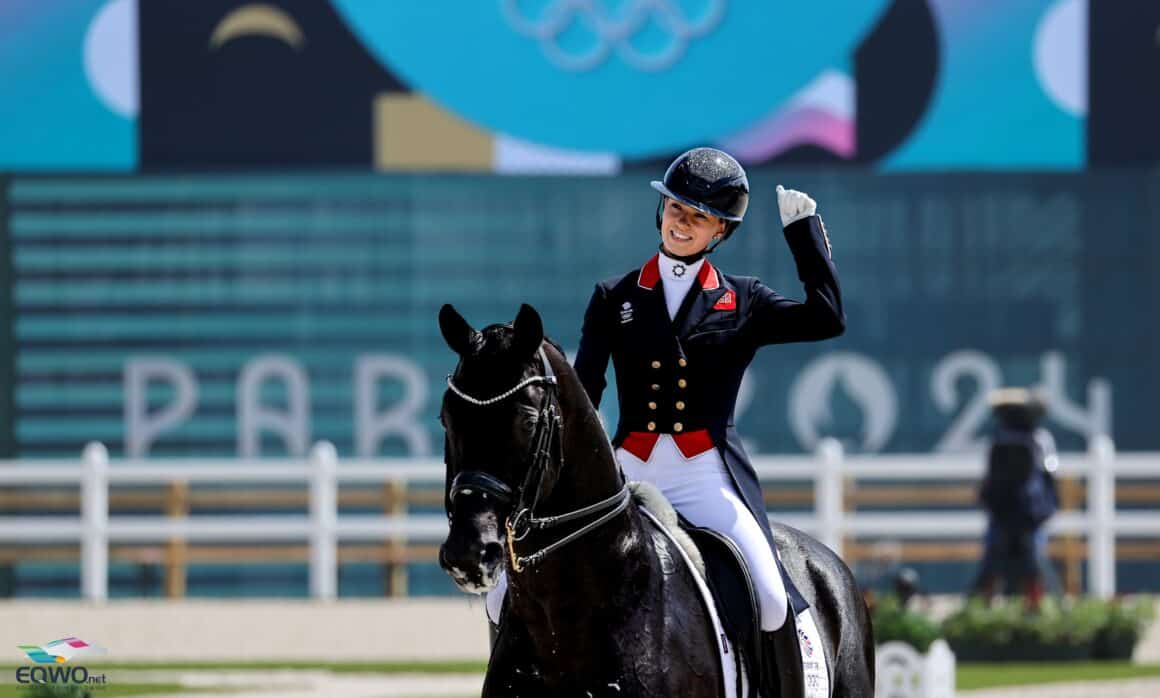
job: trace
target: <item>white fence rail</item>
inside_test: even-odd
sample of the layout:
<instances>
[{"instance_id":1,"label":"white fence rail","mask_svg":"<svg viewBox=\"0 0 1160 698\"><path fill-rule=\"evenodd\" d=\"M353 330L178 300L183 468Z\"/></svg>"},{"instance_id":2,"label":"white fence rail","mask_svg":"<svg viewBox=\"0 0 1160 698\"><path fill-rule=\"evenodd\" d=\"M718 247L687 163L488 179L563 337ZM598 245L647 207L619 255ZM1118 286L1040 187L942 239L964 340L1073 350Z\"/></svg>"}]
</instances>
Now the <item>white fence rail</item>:
<instances>
[{"instance_id":1,"label":"white fence rail","mask_svg":"<svg viewBox=\"0 0 1160 698\"><path fill-rule=\"evenodd\" d=\"M80 484L81 516L0 516L0 543L80 543L82 595L89 600L106 599L110 543L167 541L174 538L195 541L250 541L307 542L310 549L309 576L312 597L331 600L337 596L337 546L340 541L400 540L438 542L446 535L447 525L444 515L338 515L339 483L442 483L445 469L439 460L388 459L344 461L340 468L334 446L320 441L306 460L208 460L122 461L110 465L106 448L97 442L86 446L80 462L0 462L0 485ZM842 500L847 479L933 481L973 479L983 476L982 456L941 454L845 456L838 441L825 440L813 456L764 456L753 459L762 481L808 480L814 483L814 510L811 514L779 516L775 519L808 531L840 553L844 536L939 539L982 536L987 521L981 512L939 511L846 512ZM1115 594L1115 536L1160 536L1160 511L1117 511L1115 499L1116 478L1160 478L1160 454L1116 454L1110 438L1094 437L1086 454L1063 455L1059 472L1088 479L1086 512L1063 512L1049 522L1051 532L1084 535L1089 543L1088 588L1099 597ZM283 515L109 516L108 493L110 484L166 484L177 481L208 483L298 483L309 487L309 515Z\"/></svg>"}]
</instances>

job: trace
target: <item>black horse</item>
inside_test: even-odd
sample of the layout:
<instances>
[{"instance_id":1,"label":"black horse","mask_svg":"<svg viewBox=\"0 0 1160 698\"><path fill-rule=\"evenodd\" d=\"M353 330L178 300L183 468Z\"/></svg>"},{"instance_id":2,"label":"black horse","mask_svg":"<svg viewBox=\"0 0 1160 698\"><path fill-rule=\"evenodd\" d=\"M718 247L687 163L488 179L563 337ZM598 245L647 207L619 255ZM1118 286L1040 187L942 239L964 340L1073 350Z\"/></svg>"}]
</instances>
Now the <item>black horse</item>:
<instances>
[{"instance_id":1,"label":"black horse","mask_svg":"<svg viewBox=\"0 0 1160 698\"><path fill-rule=\"evenodd\" d=\"M460 358L443 400L441 419L445 429L446 504L451 530L440 550L440 563L462 590L478 594L492 589L506 564L509 588L503 628L493 649L483 690L483 697L607 696L707 698L725 695L714 627L698 598L697 585L674 545L629 504L629 493L598 415L560 349L545 338L539 314L524 304L514 322L476 331L448 304L439 315L443 337ZM793 528L773 526L775 541L790 575L817 615L823 650L832 670L832 696L844 698L873 697L873 648L868 615L849 570L828 548Z\"/></svg>"}]
</instances>

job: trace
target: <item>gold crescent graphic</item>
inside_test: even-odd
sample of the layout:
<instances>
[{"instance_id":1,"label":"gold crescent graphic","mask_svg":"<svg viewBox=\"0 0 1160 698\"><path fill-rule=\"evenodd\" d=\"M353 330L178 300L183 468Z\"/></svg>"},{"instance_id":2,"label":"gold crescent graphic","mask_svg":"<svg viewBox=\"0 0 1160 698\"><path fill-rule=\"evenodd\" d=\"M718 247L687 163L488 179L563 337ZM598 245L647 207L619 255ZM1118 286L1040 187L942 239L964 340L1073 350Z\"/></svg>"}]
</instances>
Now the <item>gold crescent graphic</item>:
<instances>
[{"instance_id":1,"label":"gold crescent graphic","mask_svg":"<svg viewBox=\"0 0 1160 698\"><path fill-rule=\"evenodd\" d=\"M248 36L263 36L279 39L296 50L300 50L305 40L302 30L294 19L280 8L265 3L252 3L235 9L222 18L214 28L209 44L210 50L216 50L233 39Z\"/></svg>"}]
</instances>

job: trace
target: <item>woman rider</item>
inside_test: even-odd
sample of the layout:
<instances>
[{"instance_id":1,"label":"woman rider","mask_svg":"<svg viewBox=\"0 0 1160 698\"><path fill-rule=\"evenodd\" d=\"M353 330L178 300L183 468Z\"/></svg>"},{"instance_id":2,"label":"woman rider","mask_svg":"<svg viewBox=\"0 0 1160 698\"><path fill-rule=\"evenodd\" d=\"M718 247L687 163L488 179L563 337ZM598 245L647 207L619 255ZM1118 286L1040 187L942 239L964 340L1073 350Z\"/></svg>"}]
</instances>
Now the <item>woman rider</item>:
<instances>
[{"instance_id":1,"label":"woman rider","mask_svg":"<svg viewBox=\"0 0 1160 698\"><path fill-rule=\"evenodd\" d=\"M593 405L599 407L610 357L615 369L620 417L612 442L626 478L654 483L689 522L724 534L735 542L747 560L759 599L761 629L768 634L784 626L788 612L787 592L776 560L760 484L733 424L733 412L744 371L761 345L822 340L842 334L845 319L828 237L813 200L803 193L778 187L776 191L784 233L804 288L804 302L783 297L753 277L726 275L706 258L739 227L748 208L749 186L743 167L727 153L711 148L697 148L680 155L653 186L661 195L655 219L660 236L659 250L639 268L597 284L586 312L574 367ZM489 597L490 607L503 598L499 588ZM498 618L498 607L488 609L492 618Z\"/></svg>"}]
</instances>

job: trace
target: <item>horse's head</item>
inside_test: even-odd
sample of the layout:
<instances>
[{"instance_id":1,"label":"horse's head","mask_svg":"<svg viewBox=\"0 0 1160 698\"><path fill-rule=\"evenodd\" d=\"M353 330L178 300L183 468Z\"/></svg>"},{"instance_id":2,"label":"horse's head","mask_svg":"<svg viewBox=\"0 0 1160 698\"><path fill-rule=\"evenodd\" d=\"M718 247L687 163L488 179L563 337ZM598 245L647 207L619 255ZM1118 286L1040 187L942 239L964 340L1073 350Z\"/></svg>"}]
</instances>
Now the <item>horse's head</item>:
<instances>
[{"instance_id":1,"label":"horse's head","mask_svg":"<svg viewBox=\"0 0 1160 698\"><path fill-rule=\"evenodd\" d=\"M439 562L463 592L482 593L494 587L504 559L508 520L518 502L534 499L551 489L557 473L551 462L558 444L559 408L556 400L554 375L541 348L545 338L541 320L534 308L524 304L512 324L492 325L479 332L472 328L454 308L446 304L439 314L440 328L448 346L460 356L445 393L440 416L445 432L445 461L447 465L447 494L445 502L450 522L450 534L440 549Z\"/></svg>"}]
</instances>

